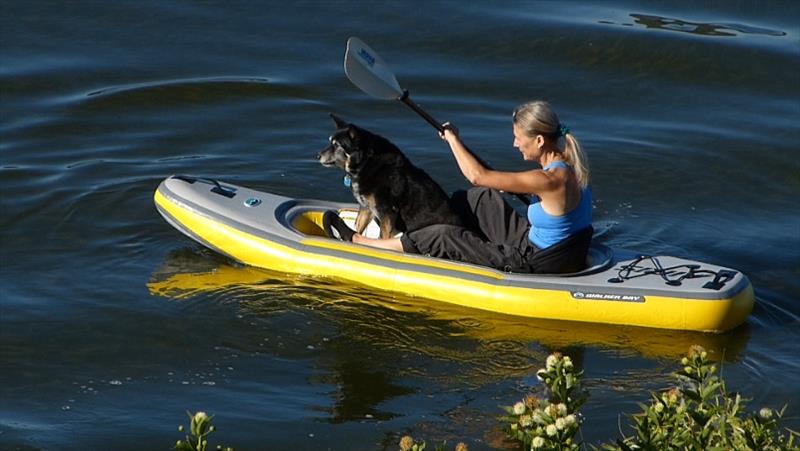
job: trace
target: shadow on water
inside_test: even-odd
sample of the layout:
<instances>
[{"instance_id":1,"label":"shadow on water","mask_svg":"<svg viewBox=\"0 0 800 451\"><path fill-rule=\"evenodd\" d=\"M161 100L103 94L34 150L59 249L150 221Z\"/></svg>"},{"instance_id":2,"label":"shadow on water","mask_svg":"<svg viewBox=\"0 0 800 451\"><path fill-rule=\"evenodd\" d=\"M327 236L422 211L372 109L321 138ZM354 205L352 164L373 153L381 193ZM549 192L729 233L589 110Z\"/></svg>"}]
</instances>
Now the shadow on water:
<instances>
[{"instance_id":1,"label":"shadow on water","mask_svg":"<svg viewBox=\"0 0 800 451\"><path fill-rule=\"evenodd\" d=\"M715 23L693 22L676 18L665 17L654 15L632 13L630 16L634 19L634 23L622 23L619 25L628 26L641 25L648 29L658 29L704 36L735 37L741 34L771 36L776 37L787 36L786 32L736 23ZM615 25L615 22L607 20L601 20L597 22L603 24Z\"/></svg>"},{"instance_id":2,"label":"shadow on water","mask_svg":"<svg viewBox=\"0 0 800 451\"><path fill-rule=\"evenodd\" d=\"M741 24L731 23L712 23L692 22L679 19L642 14L631 14L637 24L650 29L660 29L707 36L726 36L731 37L740 34L765 35L768 36L786 36L785 32Z\"/></svg>"}]
</instances>

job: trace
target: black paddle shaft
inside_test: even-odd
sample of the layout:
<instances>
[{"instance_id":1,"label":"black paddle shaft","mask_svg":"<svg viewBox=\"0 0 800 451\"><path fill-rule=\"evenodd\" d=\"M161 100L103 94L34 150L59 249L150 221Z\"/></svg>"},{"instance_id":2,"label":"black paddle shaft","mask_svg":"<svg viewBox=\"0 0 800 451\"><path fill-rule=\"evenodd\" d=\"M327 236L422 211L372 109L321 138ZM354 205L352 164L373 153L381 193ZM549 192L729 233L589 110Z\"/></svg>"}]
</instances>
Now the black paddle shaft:
<instances>
[{"instance_id":1,"label":"black paddle shaft","mask_svg":"<svg viewBox=\"0 0 800 451\"><path fill-rule=\"evenodd\" d=\"M399 100L410 108L424 119L440 133L444 133L444 127L435 119L425 111L415 102L410 98L408 90L403 90L402 95L398 97L398 101Z\"/></svg>"},{"instance_id":2,"label":"black paddle shaft","mask_svg":"<svg viewBox=\"0 0 800 451\"><path fill-rule=\"evenodd\" d=\"M408 90L403 90L403 94L397 98L424 119L440 133L444 132L444 126L435 119L410 98ZM467 151L482 165L488 169L492 169L490 166L473 152L467 148ZM526 206L530 204L530 200L526 195L514 193L515 196Z\"/></svg>"}]
</instances>

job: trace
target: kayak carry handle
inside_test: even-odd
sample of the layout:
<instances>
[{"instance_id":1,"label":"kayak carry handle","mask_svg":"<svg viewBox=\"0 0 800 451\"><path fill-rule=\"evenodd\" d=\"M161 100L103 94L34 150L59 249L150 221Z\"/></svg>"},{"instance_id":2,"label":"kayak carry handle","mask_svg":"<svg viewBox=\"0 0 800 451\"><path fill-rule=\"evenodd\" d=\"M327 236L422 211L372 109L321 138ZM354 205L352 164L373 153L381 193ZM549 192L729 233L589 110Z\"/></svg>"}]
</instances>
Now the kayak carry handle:
<instances>
[{"instance_id":1,"label":"kayak carry handle","mask_svg":"<svg viewBox=\"0 0 800 451\"><path fill-rule=\"evenodd\" d=\"M228 198L233 198L236 194L236 190L232 188L226 188L221 185L217 180L211 178L201 177L197 177L185 175L175 175L171 178L176 179L192 184L199 181L214 185L214 188L211 189L211 192L222 195Z\"/></svg>"},{"instance_id":2,"label":"kayak carry handle","mask_svg":"<svg viewBox=\"0 0 800 451\"><path fill-rule=\"evenodd\" d=\"M716 290L720 290L725 284L734 278L737 273L736 271L728 270L719 270L712 281L710 281L703 285L703 288Z\"/></svg>"}]
</instances>

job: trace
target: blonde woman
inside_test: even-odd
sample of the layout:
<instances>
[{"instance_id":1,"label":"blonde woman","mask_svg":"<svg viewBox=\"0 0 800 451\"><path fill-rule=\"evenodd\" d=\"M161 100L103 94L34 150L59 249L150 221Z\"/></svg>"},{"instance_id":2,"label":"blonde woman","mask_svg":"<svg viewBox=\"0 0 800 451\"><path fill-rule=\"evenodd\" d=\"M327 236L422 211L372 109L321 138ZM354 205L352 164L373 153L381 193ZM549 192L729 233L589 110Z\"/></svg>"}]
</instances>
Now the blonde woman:
<instances>
[{"instance_id":1,"label":"blonde woman","mask_svg":"<svg viewBox=\"0 0 800 451\"><path fill-rule=\"evenodd\" d=\"M547 102L533 101L519 106L512 115L514 145L524 160L538 163L542 168L515 172L491 170L483 165L462 142L456 128L447 122L440 136L449 146L462 173L475 188L453 194L453 205L471 225L467 228L447 225L434 225L390 239L372 239L353 232L332 212L325 214L323 220L326 233L354 243L403 252L427 255L481 265L511 272L536 273L562 273L579 271L584 268L592 233L592 204L588 165L580 144L567 127L563 124ZM503 198L500 192L531 194L532 203L528 207L526 216L519 215Z\"/></svg>"}]
</instances>

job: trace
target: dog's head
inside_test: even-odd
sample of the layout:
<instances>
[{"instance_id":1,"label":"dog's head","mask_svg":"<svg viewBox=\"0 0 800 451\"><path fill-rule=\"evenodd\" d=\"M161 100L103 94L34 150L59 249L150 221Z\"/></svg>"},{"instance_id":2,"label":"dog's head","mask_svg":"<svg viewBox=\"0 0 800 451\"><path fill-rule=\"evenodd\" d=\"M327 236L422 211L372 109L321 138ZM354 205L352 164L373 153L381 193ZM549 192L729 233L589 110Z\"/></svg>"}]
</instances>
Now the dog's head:
<instances>
[{"instance_id":1,"label":"dog's head","mask_svg":"<svg viewBox=\"0 0 800 451\"><path fill-rule=\"evenodd\" d=\"M351 175L356 175L364 161L368 159L372 151L372 146L364 145L363 140L368 133L352 124L348 123L332 113L331 115L337 127L336 132L329 137L329 145L318 154L317 157L321 164L327 167L336 166L342 169L347 173Z\"/></svg>"}]
</instances>

